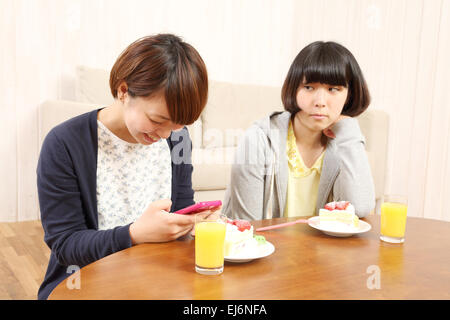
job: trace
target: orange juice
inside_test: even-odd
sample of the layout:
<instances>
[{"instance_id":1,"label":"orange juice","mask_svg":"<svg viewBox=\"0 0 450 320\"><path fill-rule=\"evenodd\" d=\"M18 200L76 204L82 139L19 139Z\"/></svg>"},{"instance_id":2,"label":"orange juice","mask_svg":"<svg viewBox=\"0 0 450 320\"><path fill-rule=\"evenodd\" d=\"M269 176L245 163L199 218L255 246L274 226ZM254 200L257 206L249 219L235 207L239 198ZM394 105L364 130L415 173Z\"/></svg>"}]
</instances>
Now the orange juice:
<instances>
[{"instance_id":1,"label":"orange juice","mask_svg":"<svg viewBox=\"0 0 450 320\"><path fill-rule=\"evenodd\" d=\"M406 220L407 214L407 204L388 202L386 202L381 204L381 235L384 236L396 238L403 238L405 233Z\"/></svg>"},{"instance_id":2,"label":"orange juice","mask_svg":"<svg viewBox=\"0 0 450 320\"><path fill-rule=\"evenodd\" d=\"M195 262L196 266L204 268L219 268L223 266L224 262L224 242L226 230L226 226L225 223L219 222L200 222L195 225Z\"/></svg>"}]
</instances>

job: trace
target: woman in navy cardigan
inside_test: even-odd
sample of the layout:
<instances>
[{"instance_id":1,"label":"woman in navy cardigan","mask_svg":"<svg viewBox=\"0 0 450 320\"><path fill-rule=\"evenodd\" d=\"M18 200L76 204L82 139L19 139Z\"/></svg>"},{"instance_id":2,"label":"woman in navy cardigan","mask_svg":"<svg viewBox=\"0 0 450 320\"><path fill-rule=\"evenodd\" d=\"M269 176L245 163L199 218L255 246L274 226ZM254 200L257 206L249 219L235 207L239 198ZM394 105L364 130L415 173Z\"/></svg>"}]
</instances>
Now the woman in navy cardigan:
<instances>
[{"instance_id":1,"label":"woman in navy cardigan","mask_svg":"<svg viewBox=\"0 0 450 320\"><path fill-rule=\"evenodd\" d=\"M208 81L205 64L196 50L176 36L167 33L138 39L125 49L114 64L110 76L110 88L115 101L112 105L73 118L53 128L46 137L42 147L37 169L37 182L42 223L45 233L44 239L51 250L49 265L43 282L38 293L38 299L47 299L52 290L73 271L73 266L80 268L101 258L139 243L170 241L188 233L193 228L194 216L173 214L172 212L193 204L191 152L192 145L185 125L192 124L200 115L207 101Z\"/></svg>"}]
</instances>

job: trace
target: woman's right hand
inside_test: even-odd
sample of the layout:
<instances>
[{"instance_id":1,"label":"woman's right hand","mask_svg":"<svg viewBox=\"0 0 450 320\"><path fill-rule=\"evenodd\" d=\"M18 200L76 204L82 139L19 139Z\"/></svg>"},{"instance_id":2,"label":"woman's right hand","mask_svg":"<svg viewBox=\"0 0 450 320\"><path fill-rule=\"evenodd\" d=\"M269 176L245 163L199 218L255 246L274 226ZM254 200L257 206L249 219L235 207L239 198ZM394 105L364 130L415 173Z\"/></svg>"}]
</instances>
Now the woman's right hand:
<instances>
[{"instance_id":1,"label":"woman's right hand","mask_svg":"<svg viewBox=\"0 0 450 320\"><path fill-rule=\"evenodd\" d=\"M332 129L335 124L339 121L343 119L350 118L349 116L344 115L340 115L338 119L332 124L328 127L323 130L323 134L327 137L333 139L337 137Z\"/></svg>"},{"instance_id":2,"label":"woman's right hand","mask_svg":"<svg viewBox=\"0 0 450 320\"><path fill-rule=\"evenodd\" d=\"M172 202L168 199L163 199L150 204L144 212L135 222L131 224L129 229L132 245L149 242L165 242L174 240L186 234L193 228L195 221L195 215L184 215L172 213L169 212Z\"/></svg>"}]
</instances>

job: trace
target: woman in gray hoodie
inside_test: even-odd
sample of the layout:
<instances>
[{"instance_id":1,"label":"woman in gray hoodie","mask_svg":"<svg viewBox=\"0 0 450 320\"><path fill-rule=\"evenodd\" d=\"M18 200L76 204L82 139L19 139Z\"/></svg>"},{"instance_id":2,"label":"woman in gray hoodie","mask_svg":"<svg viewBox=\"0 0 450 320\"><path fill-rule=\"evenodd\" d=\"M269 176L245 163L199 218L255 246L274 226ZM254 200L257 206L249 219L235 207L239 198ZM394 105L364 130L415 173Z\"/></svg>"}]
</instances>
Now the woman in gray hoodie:
<instances>
[{"instance_id":1,"label":"woman in gray hoodie","mask_svg":"<svg viewBox=\"0 0 450 320\"><path fill-rule=\"evenodd\" d=\"M358 124L356 117L366 110L370 102L370 95L360 67L350 51L338 43L317 41L303 48L293 62L290 68L282 88L282 100L286 112L274 112L269 116L256 122L248 129L238 145L231 174L231 180L225 195L223 211L229 217L250 220L264 219L274 217L307 216L315 215L329 201L349 201L354 205L356 213L359 217L364 217L375 208L375 199L374 186L369 163L365 150L365 141Z\"/></svg>"}]
</instances>

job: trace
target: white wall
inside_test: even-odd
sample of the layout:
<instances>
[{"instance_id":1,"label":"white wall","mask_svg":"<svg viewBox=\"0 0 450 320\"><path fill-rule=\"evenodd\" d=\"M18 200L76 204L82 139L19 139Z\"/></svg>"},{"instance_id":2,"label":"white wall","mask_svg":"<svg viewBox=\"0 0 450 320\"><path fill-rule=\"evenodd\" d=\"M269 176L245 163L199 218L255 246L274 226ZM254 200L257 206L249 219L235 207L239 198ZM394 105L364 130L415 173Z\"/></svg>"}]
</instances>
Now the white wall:
<instances>
[{"instance_id":1,"label":"white wall","mask_svg":"<svg viewBox=\"0 0 450 320\"><path fill-rule=\"evenodd\" d=\"M281 86L290 64L300 49L314 40L332 40L340 42L354 53L366 77L373 99L370 107L384 110L391 115L386 193L407 193L409 198L409 215L450 221L450 212L444 202L450 198L450 136L450 82L448 76L450 69L450 0L317 0L313 1L287 0L239 0L140 1L134 0L0 0L0 110L2 117L2 130L0 166L0 221L38 219L35 171L38 155L37 106L46 99L75 99L74 80L75 67L80 64L109 70L119 53L131 42L142 36L162 32L174 32L196 47L204 59L211 79L233 82Z\"/></svg>"}]
</instances>

